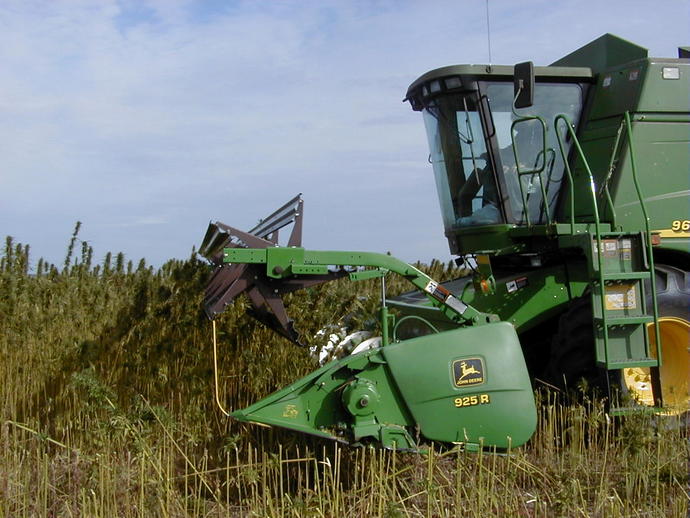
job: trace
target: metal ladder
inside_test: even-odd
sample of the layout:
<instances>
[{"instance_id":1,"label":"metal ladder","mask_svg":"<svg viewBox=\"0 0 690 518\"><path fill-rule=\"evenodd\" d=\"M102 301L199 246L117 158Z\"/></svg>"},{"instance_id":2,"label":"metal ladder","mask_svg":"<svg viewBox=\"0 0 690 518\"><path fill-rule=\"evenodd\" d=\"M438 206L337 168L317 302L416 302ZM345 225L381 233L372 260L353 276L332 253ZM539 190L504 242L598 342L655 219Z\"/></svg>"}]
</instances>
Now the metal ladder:
<instances>
[{"instance_id":1,"label":"metal ladder","mask_svg":"<svg viewBox=\"0 0 690 518\"><path fill-rule=\"evenodd\" d=\"M654 322L654 315L648 312L645 279L651 283L652 271L646 257L643 233L631 234L608 232L593 237L589 263L590 268L589 273L592 288L591 292L597 365L610 370L634 367L658 367L658 360L652 357L647 329L647 325Z\"/></svg>"},{"instance_id":2,"label":"metal ladder","mask_svg":"<svg viewBox=\"0 0 690 518\"><path fill-rule=\"evenodd\" d=\"M570 122L563 114L555 118L556 134L565 165L570 187L570 225L574 228L574 194L572 174L557 126L559 121L563 121L590 181L594 222L594 232L590 233L589 246L585 248L588 263L593 313L593 322L597 364L608 370L642 367L650 368L654 399L658 406L662 404L658 368L661 364L661 344L658 321L654 267L649 219L637 178L631 129L630 114L626 112L620 126L611 158L609 169L610 177L622 132L626 131L633 180L645 223L645 230L636 234L601 231L596 189L591 170ZM606 181L601 191L611 215L612 227L615 227L615 212ZM653 352L647 330L650 324L655 325L656 346ZM650 283L652 307L648 309L645 282Z\"/></svg>"}]
</instances>

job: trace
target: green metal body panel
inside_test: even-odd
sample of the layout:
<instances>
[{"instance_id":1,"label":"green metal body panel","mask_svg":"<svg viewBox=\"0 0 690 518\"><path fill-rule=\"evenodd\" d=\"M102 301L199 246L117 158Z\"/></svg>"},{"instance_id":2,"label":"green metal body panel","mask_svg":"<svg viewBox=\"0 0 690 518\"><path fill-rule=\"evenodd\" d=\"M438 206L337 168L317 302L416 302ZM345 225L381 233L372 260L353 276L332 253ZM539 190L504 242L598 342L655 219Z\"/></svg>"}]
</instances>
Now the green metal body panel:
<instances>
[{"instance_id":1,"label":"green metal body panel","mask_svg":"<svg viewBox=\"0 0 690 518\"><path fill-rule=\"evenodd\" d=\"M509 448L519 446L529 440L536 427L536 410L529 377L514 328L509 323L494 323L483 326L463 328L404 341L332 362L289 386L232 415L235 419L286 428L326 438L350 442L373 440L388 448L418 449L411 430L417 425L422 436L430 440L462 443L475 447Z\"/></svg>"},{"instance_id":2,"label":"green metal body panel","mask_svg":"<svg viewBox=\"0 0 690 518\"><path fill-rule=\"evenodd\" d=\"M481 253L484 251L489 251L494 254L509 253L513 253L524 250L524 245L516 242L511 238L510 231L516 226L512 225L500 224L502 225L486 225L466 228L446 233L446 237L455 239L459 248L465 250L472 250Z\"/></svg>"},{"instance_id":3,"label":"green metal body panel","mask_svg":"<svg viewBox=\"0 0 690 518\"><path fill-rule=\"evenodd\" d=\"M596 74L596 85L590 95L591 103L581 125L580 138L597 186L604 184L615 145L615 140L626 111L632 113L634 143L644 201L649 211L652 229L670 229L673 219L686 219L690 210L690 104L690 59L648 58L646 49L611 35L605 35L575 52L555 62L556 67L589 65ZM616 159L616 167L611 180L611 194L615 205L617 230L636 233L642 230L640 204L631 180L630 151L624 141ZM591 206L581 202L576 208L579 216L586 220L591 218ZM586 181L576 182L576 199L586 199ZM689 251L686 238L683 246L673 240L662 245ZM677 69L678 78L664 79L664 68ZM603 214L602 221L610 221L613 215L609 212ZM581 171L582 164L576 161L575 174Z\"/></svg>"},{"instance_id":4,"label":"green metal body panel","mask_svg":"<svg viewBox=\"0 0 690 518\"><path fill-rule=\"evenodd\" d=\"M580 297L588 286L585 261L581 260L537 269L516 271L497 277L493 293L484 293L476 288L469 278L463 283L458 283L460 292L454 294L479 311L490 311L498 315L501 321L509 322L514 326L518 333L522 333L560 314L574 297ZM429 321L438 329L443 330L452 329L456 325L435 308L427 304L421 299L411 293L406 296L394 298L389 301L389 306L398 310L401 315L418 315ZM446 283L446 287L453 291L452 283Z\"/></svg>"},{"instance_id":5,"label":"green metal body panel","mask_svg":"<svg viewBox=\"0 0 690 518\"><path fill-rule=\"evenodd\" d=\"M653 121L640 117L637 122L633 122L633 130L635 137L637 168L650 174L641 175L640 181L645 203L649 214L651 230L661 235L660 249L666 248L690 253L690 232L681 228L674 229L674 222L684 222L690 220L690 171L687 164L690 164L690 116L686 116L684 121L663 121L659 118ZM636 204L622 174L613 186L615 194L616 221L623 230L631 232L638 231L642 217L640 206ZM686 164L684 174L682 164Z\"/></svg>"},{"instance_id":6,"label":"green metal body panel","mask_svg":"<svg viewBox=\"0 0 690 518\"><path fill-rule=\"evenodd\" d=\"M331 362L298 381L246 408L233 413L232 417L241 421L253 422L280 427L339 441L354 442L368 436L394 449L397 445L386 439L392 437L399 448L410 449L415 447L415 443L407 433L406 428L414 426L414 422L407 409L379 351L368 351L339 361ZM378 397L376 402L370 402L367 406L371 413L366 415L353 415L347 408L343 400L343 390L360 379L369 381L375 388Z\"/></svg>"},{"instance_id":7,"label":"green metal body panel","mask_svg":"<svg viewBox=\"0 0 690 518\"><path fill-rule=\"evenodd\" d=\"M480 291L474 290L467 296L467 300L472 302L475 307L491 308L495 309L501 320L509 322L521 333L545 320L558 314L569 302L572 296L567 287L568 277L565 265L558 265L530 271L516 272L496 279L496 288L494 292L485 294ZM583 290L585 286L581 286L579 292Z\"/></svg>"},{"instance_id":8,"label":"green metal body panel","mask_svg":"<svg viewBox=\"0 0 690 518\"><path fill-rule=\"evenodd\" d=\"M647 49L637 45L631 42L610 34L606 34L589 43L569 54L551 64L551 67L588 67L595 73L599 72L617 65L617 64L624 63L647 57Z\"/></svg>"},{"instance_id":9,"label":"green metal body panel","mask_svg":"<svg viewBox=\"0 0 690 518\"><path fill-rule=\"evenodd\" d=\"M521 445L530 438L536 427L536 410L529 378L516 333L510 324L503 322L434 334L384 347L382 353L388 363L399 388L423 435L430 439L446 442L474 443L505 448ZM479 359L476 377L462 379L462 362L471 360ZM462 385L467 380L478 380L470 384Z\"/></svg>"},{"instance_id":10,"label":"green metal body panel","mask_svg":"<svg viewBox=\"0 0 690 518\"><path fill-rule=\"evenodd\" d=\"M690 254L690 234L680 228L674 233L673 222L689 220L690 216L690 96L690 60L646 58L602 71L599 75L590 110L581 130L580 140L597 185L605 185L618 133L626 110L632 114L632 141L643 199L649 214L651 230L663 234L659 249L667 248ZM615 212L603 210L602 221L614 222L618 230L632 233L644 230L641 206L632 181L630 149L624 138L615 157L615 168L609 182ZM588 195L582 162L576 159L574 168L575 184L575 200L586 200ZM579 221L592 220L591 203L576 203L576 216ZM678 69L678 79L663 79L664 68ZM561 219L565 219L566 201L561 206Z\"/></svg>"}]
</instances>

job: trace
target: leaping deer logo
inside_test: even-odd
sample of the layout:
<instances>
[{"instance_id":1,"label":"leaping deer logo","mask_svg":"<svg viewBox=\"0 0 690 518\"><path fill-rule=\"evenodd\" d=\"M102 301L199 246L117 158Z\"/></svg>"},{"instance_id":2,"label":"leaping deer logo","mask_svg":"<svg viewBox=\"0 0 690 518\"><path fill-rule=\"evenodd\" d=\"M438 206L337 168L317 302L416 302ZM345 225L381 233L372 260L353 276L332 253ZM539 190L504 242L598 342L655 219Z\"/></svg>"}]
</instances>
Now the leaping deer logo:
<instances>
[{"instance_id":1,"label":"leaping deer logo","mask_svg":"<svg viewBox=\"0 0 690 518\"><path fill-rule=\"evenodd\" d=\"M463 379L467 376L474 374L481 375L481 373L473 366L469 366L468 367L467 362L463 361L460 363L462 374L458 379L457 381L461 381Z\"/></svg>"}]
</instances>

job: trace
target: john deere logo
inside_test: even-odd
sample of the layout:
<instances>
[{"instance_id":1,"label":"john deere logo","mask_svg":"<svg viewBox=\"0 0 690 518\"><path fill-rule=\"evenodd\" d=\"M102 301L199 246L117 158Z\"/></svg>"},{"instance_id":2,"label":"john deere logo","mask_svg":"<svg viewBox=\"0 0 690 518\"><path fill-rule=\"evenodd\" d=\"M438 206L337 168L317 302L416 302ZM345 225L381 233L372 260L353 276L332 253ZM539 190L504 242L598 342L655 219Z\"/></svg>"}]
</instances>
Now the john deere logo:
<instances>
[{"instance_id":1,"label":"john deere logo","mask_svg":"<svg viewBox=\"0 0 690 518\"><path fill-rule=\"evenodd\" d=\"M467 359L454 360L453 365L454 382L456 387L461 387L483 383L484 381L484 367L482 359L478 358L469 358Z\"/></svg>"},{"instance_id":2,"label":"john deere logo","mask_svg":"<svg viewBox=\"0 0 690 518\"><path fill-rule=\"evenodd\" d=\"M292 419L296 419L299 414L299 412L296 406L292 404L287 404L284 408L282 415L282 417Z\"/></svg>"}]
</instances>

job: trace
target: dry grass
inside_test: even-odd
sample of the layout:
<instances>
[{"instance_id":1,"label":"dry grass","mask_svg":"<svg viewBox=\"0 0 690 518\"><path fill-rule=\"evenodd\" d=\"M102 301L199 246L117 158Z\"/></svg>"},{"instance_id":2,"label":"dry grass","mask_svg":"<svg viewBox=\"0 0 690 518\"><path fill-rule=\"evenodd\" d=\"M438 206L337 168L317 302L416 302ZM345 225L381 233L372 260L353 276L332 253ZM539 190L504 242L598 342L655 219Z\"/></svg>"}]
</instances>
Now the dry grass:
<instances>
[{"instance_id":1,"label":"dry grass","mask_svg":"<svg viewBox=\"0 0 690 518\"><path fill-rule=\"evenodd\" d=\"M639 415L612 421L601 402L587 400L567 407L541 393L539 430L528 446L504 456L431 449L428 455L405 454L369 449L351 449L273 429L269 430L226 420L213 406L210 326L199 309L207 268L195 259L170 262L158 270L126 263L121 255L94 266L88 245L75 255L76 235L61 269L42 263L31 269L27 247L7 241L0 268L0 518L30 517L401 516L686 516L688 507L688 432L678 419ZM311 371L316 365L307 352L286 343L245 316L239 303L220 319L222 388L228 407L239 408ZM363 327L376 325L365 316L374 308L378 286L337 282L292 296L292 313L308 338L319 329L349 313ZM435 262L432 276L452 275L447 266ZM393 284L390 291L400 291L404 286Z\"/></svg>"}]
</instances>

